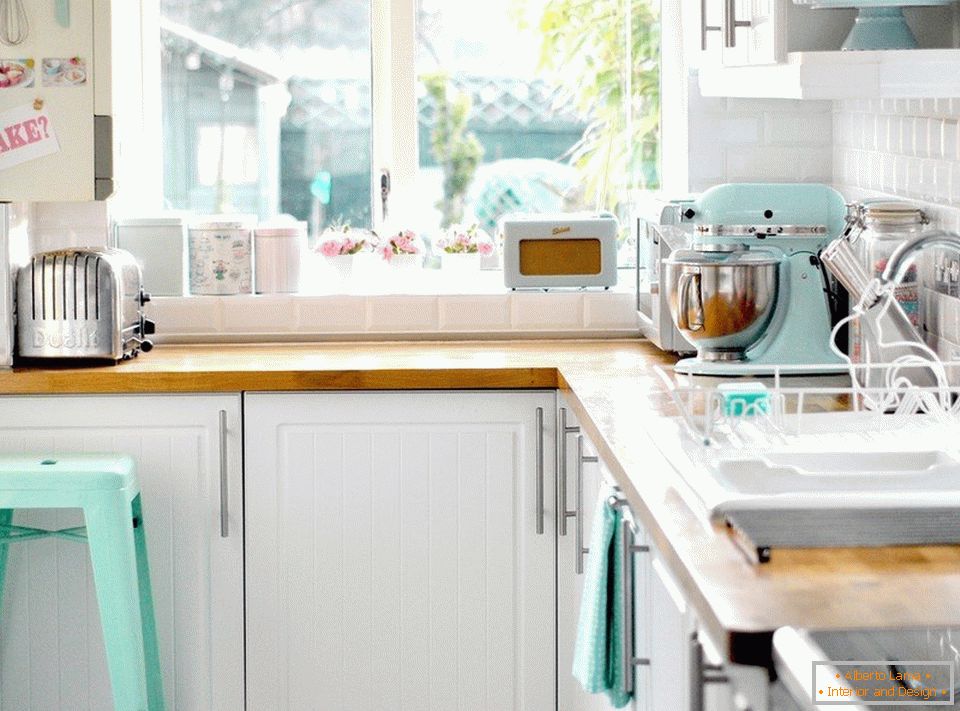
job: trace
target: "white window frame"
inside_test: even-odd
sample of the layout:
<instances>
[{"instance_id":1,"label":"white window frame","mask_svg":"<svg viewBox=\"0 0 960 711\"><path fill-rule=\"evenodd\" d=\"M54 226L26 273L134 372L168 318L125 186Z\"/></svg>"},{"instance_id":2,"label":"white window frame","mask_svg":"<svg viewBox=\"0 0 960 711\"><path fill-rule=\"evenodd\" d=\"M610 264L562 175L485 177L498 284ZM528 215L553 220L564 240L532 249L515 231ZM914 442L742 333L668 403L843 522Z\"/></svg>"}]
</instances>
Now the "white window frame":
<instances>
[{"instance_id":1,"label":"white window frame","mask_svg":"<svg viewBox=\"0 0 960 711\"><path fill-rule=\"evenodd\" d=\"M372 105L372 188L374 229L381 229L386 221L401 222L411 218L416 178L419 168L417 91L416 82L416 0L372 0L371 44L372 72L371 81ZM386 171L389 175L390 189L387 204L387 216L382 212L381 177Z\"/></svg>"},{"instance_id":2,"label":"white window frame","mask_svg":"<svg viewBox=\"0 0 960 711\"><path fill-rule=\"evenodd\" d=\"M371 173L372 219L374 229L382 229L385 223L381 197L381 176L387 172L390 177L387 218L391 224L411 218L416 179L419 168L417 91L416 86L416 0L371 0L371 114L372 156ZM131 135L162 136L161 60L160 55L160 0L131 0L140 3L143 95L131 92L130 106L123 106L123 113L131 118ZM122 191L112 203L113 214L133 214L163 209L163 160L162 141L147 141L141 143L149 148L130 153L127 174L136 177L135 189ZM143 170L146 164L153 170Z\"/></svg>"}]
</instances>

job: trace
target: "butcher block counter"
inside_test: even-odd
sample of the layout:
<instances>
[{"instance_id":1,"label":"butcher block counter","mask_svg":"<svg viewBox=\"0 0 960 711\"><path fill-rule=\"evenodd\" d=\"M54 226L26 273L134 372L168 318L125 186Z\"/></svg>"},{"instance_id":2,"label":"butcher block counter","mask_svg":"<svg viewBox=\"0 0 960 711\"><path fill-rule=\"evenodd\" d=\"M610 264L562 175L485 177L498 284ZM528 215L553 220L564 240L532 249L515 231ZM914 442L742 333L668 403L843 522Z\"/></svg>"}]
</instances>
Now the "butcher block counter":
<instances>
[{"instance_id":1,"label":"butcher block counter","mask_svg":"<svg viewBox=\"0 0 960 711\"><path fill-rule=\"evenodd\" d=\"M653 368L673 361L650 344L639 340L599 341L446 342L159 346L152 352L120 365L48 368L18 368L0 373L0 395L37 395L327 390L396 390L559 389L629 501L635 513L696 610L699 620L734 662L769 664L771 633L781 626L821 630L875 627L960 626L960 546L863 549L777 550L769 563L760 566L749 561L723 528L710 528L683 502L681 479L646 432L645 424L673 412L670 399Z\"/></svg>"}]
</instances>

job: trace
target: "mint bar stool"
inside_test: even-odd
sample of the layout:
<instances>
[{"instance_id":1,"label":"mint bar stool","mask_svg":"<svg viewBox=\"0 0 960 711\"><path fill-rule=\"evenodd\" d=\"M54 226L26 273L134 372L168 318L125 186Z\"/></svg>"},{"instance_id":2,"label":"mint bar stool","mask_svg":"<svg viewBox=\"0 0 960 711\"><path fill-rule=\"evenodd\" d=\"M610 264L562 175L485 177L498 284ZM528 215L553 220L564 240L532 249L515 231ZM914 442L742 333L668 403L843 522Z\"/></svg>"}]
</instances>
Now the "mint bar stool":
<instances>
[{"instance_id":1,"label":"mint bar stool","mask_svg":"<svg viewBox=\"0 0 960 711\"><path fill-rule=\"evenodd\" d=\"M0 456L0 611L8 550L11 543L52 536L89 543L114 702L115 711L162 711L164 705L157 638L139 488L133 460L123 454L55 456L47 459L28 456ZM86 527L53 531L15 526L12 521L14 509L82 508Z\"/></svg>"}]
</instances>

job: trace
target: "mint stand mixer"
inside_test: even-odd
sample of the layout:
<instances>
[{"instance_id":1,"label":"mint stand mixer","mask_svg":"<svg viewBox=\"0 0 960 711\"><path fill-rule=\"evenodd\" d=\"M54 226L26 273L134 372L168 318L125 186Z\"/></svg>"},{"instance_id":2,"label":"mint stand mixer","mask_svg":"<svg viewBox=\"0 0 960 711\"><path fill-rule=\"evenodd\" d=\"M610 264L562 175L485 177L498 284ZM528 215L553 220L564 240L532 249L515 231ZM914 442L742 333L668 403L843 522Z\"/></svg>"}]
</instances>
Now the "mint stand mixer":
<instances>
[{"instance_id":1,"label":"mint stand mixer","mask_svg":"<svg viewBox=\"0 0 960 711\"><path fill-rule=\"evenodd\" d=\"M682 222L692 229L689 248L677 249L663 262L664 280L673 319L681 333L697 350L697 356L680 361L675 368L680 372L698 375L730 375L774 373L842 372L847 365L829 347L832 327L845 304L841 305L827 278L818 255L822 249L845 231L847 210L843 197L829 186L817 184L722 184L706 191L683 211Z\"/></svg>"}]
</instances>

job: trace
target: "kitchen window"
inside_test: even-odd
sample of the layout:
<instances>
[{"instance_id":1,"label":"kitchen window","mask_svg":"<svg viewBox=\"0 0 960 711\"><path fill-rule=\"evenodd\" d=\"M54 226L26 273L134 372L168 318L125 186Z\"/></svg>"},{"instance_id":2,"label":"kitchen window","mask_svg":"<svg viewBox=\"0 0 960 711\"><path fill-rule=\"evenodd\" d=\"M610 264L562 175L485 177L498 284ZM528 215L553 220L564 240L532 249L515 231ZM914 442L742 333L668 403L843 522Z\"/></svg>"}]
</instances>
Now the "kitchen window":
<instances>
[{"instance_id":1,"label":"kitchen window","mask_svg":"<svg viewBox=\"0 0 960 711\"><path fill-rule=\"evenodd\" d=\"M481 4L437 0L159 0L162 73L164 206L199 213L251 213L265 219L284 212L308 223L312 240L330 225L383 228L410 227L430 241L452 223L477 223L492 233L501 215L513 211L623 210L631 190L657 187L659 99L657 7L646 0L488 0ZM627 245L622 251L625 265L634 251ZM390 185L384 201L381 188Z\"/></svg>"}]
</instances>

